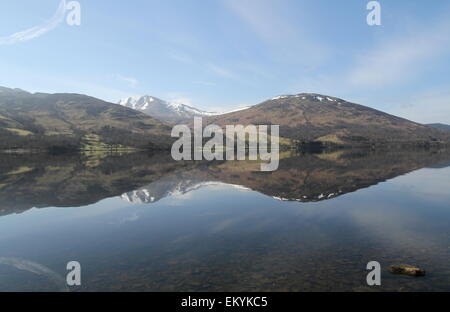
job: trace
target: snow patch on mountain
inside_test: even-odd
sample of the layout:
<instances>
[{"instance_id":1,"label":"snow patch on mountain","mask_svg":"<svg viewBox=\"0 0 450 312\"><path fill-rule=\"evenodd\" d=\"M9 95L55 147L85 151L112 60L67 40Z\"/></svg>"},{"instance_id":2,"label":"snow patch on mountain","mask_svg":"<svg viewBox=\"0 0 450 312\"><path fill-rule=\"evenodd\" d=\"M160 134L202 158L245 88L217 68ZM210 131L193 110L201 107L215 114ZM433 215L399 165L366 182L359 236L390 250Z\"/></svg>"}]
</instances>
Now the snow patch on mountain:
<instances>
[{"instance_id":1,"label":"snow patch on mountain","mask_svg":"<svg viewBox=\"0 0 450 312\"><path fill-rule=\"evenodd\" d=\"M165 121L177 121L191 119L194 117L205 117L217 115L219 113L204 111L183 103L177 102L168 102L152 96L144 95L146 96L133 96L120 100L117 104L143 112L155 118Z\"/></svg>"},{"instance_id":2,"label":"snow patch on mountain","mask_svg":"<svg viewBox=\"0 0 450 312\"><path fill-rule=\"evenodd\" d=\"M282 95L274 97L270 100L277 100L295 98L300 98L303 100L310 100L322 102L336 102L340 103L342 100L332 97L318 94L306 93L299 93L301 94L289 95Z\"/></svg>"},{"instance_id":3,"label":"snow patch on mountain","mask_svg":"<svg viewBox=\"0 0 450 312\"><path fill-rule=\"evenodd\" d=\"M220 115L244 110L250 108L251 106L242 107L230 111L220 112L208 112L180 102L179 101L171 102L165 101L152 96L144 95L146 96L132 96L120 100L118 104L126 107L141 111L155 118L165 121L178 121L191 119L195 117L207 117Z\"/></svg>"}]
</instances>

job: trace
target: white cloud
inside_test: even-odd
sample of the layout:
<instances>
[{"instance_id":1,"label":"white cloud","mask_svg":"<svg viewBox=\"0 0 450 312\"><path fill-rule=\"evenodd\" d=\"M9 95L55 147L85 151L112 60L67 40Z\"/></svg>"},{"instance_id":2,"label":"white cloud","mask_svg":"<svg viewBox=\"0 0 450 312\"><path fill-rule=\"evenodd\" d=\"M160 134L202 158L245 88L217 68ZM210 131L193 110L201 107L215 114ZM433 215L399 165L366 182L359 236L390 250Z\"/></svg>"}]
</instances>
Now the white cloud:
<instances>
[{"instance_id":1,"label":"white cloud","mask_svg":"<svg viewBox=\"0 0 450 312\"><path fill-rule=\"evenodd\" d=\"M359 57L354 68L350 70L348 79L351 84L357 86L375 86L375 87L401 83L407 81L416 77L428 66L432 63L434 58L438 57L443 54L450 52L450 21L445 19L426 29L418 28L408 34L391 38L387 41L379 43L372 51L368 51L367 54Z\"/></svg>"},{"instance_id":2,"label":"white cloud","mask_svg":"<svg viewBox=\"0 0 450 312\"><path fill-rule=\"evenodd\" d=\"M209 70L220 76L227 78L235 78L235 75L230 71L222 67L215 64L210 63L208 66Z\"/></svg>"},{"instance_id":3,"label":"white cloud","mask_svg":"<svg viewBox=\"0 0 450 312\"><path fill-rule=\"evenodd\" d=\"M136 88L139 82L136 78L132 77L128 77L120 75L121 74L116 74L116 79L120 80L121 81L128 83L130 87L135 88Z\"/></svg>"},{"instance_id":4,"label":"white cloud","mask_svg":"<svg viewBox=\"0 0 450 312\"><path fill-rule=\"evenodd\" d=\"M324 61L328 54L329 49L325 48L325 43L314 38L310 33L310 29L314 28L315 25L310 25L305 16L301 16L301 9L297 14L295 20L290 16L288 7L283 5L282 1L262 0L226 0L223 5L227 8L246 24L277 56L279 60L302 64L305 66L312 67L316 66Z\"/></svg>"},{"instance_id":5,"label":"white cloud","mask_svg":"<svg viewBox=\"0 0 450 312\"><path fill-rule=\"evenodd\" d=\"M184 53L177 51L178 52L172 51L168 53L168 56L172 59L178 62L189 65L195 64L192 58L188 55Z\"/></svg>"},{"instance_id":6,"label":"white cloud","mask_svg":"<svg viewBox=\"0 0 450 312\"><path fill-rule=\"evenodd\" d=\"M0 37L0 45L9 45L34 39L41 36L54 29L63 21L65 16L66 4L65 0L62 0L60 3L58 8L52 18L41 24L23 31L17 32L9 36L4 37Z\"/></svg>"},{"instance_id":7,"label":"white cloud","mask_svg":"<svg viewBox=\"0 0 450 312\"><path fill-rule=\"evenodd\" d=\"M426 27L414 27L414 31L410 29L394 36L392 35L376 44L373 48L360 55L352 66L340 71L327 74L322 73L300 78L288 88L288 93L303 92L316 92L335 96L366 105L421 123L430 123L437 122L450 123L450 92L446 85L432 90L428 89L426 75L432 75L433 69L443 63L443 59L450 53L450 20L442 19ZM391 92L383 92L387 87ZM405 87L398 91L400 86Z\"/></svg>"}]
</instances>

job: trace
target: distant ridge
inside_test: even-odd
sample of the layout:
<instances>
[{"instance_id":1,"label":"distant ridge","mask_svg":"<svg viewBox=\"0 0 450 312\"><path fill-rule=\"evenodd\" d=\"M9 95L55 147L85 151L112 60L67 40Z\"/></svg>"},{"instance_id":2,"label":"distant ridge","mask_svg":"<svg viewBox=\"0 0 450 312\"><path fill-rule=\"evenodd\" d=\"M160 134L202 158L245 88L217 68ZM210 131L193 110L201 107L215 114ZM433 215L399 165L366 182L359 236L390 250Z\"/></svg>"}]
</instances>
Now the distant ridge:
<instances>
[{"instance_id":1,"label":"distant ridge","mask_svg":"<svg viewBox=\"0 0 450 312\"><path fill-rule=\"evenodd\" d=\"M439 123L431 123L433 124L428 124L426 125L437 129L443 130L450 131L450 125Z\"/></svg>"}]
</instances>

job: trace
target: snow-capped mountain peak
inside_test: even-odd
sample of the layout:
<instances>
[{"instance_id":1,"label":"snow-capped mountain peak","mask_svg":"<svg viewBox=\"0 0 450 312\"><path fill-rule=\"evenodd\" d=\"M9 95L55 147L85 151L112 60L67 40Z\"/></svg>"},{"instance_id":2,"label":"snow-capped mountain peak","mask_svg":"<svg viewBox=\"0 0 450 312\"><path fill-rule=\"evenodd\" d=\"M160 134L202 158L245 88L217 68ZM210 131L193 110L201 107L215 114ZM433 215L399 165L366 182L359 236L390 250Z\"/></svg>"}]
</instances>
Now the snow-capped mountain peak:
<instances>
[{"instance_id":1,"label":"snow-capped mountain peak","mask_svg":"<svg viewBox=\"0 0 450 312\"><path fill-rule=\"evenodd\" d=\"M140 110L144 110L147 109L150 104L150 103L155 102L163 104L166 104L166 102L162 100L155 97L146 95L147 96L133 96L123 99L118 102L118 104L134 109Z\"/></svg>"},{"instance_id":2,"label":"snow-capped mountain peak","mask_svg":"<svg viewBox=\"0 0 450 312\"><path fill-rule=\"evenodd\" d=\"M175 102L171 103L149 95L143 96L133 96L120 100L118 104L137 110L141 111L155 118L165 121L178 121L190 119L197 116L202 117L217 115L217 113L204 111L179 102Z\"/></svg>"}]
</instances>

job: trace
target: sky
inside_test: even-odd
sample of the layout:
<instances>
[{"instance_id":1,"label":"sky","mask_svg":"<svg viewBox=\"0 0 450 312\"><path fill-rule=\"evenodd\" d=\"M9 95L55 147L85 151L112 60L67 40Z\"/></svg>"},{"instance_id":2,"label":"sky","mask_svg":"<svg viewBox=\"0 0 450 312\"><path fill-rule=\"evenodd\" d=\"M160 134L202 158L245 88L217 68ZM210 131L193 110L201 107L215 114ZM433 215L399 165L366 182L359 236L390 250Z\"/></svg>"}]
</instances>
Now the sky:
<instances>
[{"instance_id":1,"label":"sky","mask_svg":"<svg viewBox=\"0 0 450 312\"><path fill-rule=\"evenodd\" d=\"M0 86L19 88L33 92L63 92L87 94L115 103L122 98L133 95L152 95L168 101L180 102L211 111L225 111L259 103L274 96L306 92L326 94L372 107L422 123L440 122L450 123L450 2L445 0L424 1L418 0L379 1L381 8L381 26L367 25L367 0L336 1L332 0L139 0L128 1L108 0L80 0L80 25L69 25L66 19L74 7L64 10L64 0L1 0L0 5Z\"/></svg>"}]
</instances>

